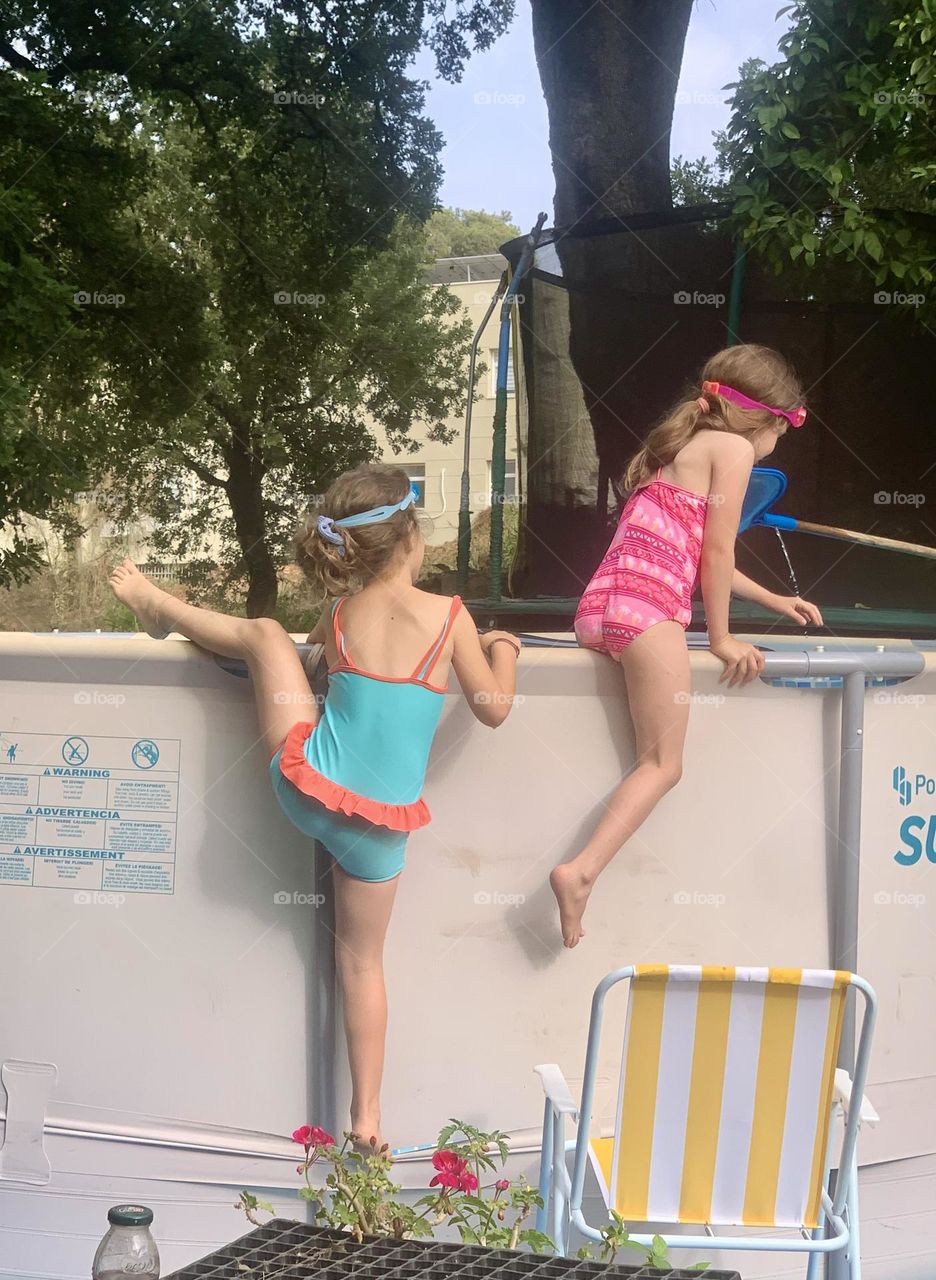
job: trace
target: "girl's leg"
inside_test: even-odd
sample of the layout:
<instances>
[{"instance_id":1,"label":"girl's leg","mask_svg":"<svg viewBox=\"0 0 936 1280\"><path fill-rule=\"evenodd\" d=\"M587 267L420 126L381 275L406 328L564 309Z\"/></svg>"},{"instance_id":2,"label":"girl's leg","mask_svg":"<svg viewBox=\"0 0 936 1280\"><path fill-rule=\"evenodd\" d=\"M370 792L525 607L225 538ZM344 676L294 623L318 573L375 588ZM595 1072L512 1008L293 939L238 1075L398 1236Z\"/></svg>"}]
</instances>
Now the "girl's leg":
<instances>
[{"instance_id":1,"label":"girl's leg","mask_svg":"<svg viewBox=\"0 0 936 1280\"><path fill-rule=\"evenodd\" d=\"M387 1019L387 1003L383 967L384 942L399 879L379 882L368 882L347 875L336 862L333 873L336 926L336 960L343 995L344 1019L352 1083L351 1120L352 1129L366 1145L373 1135L381 1144L380 1094L383 1070Z\"/></svg>"},{"instance_id":2,"label":"girl's leg","mask_svg":"<svg viewBox=\"0 0 936 1280\"><path fill-rule=\"evenodd\" d=\"M605 812L588 843L571 862L560 865L551 872L550 882L559 903L561 928L565 945L573 948L583 935L582 916L596 878L654 808L660 799L680 779L689 705L690 676L688 652L683 629L677 622L662 622L652 626L623 651L620 659L625 675L629 707L636 738L637 765L623 780L607 802Z\"/></svg>"},{"instance_id":3,"label":"girl's leg","mask_svg":"<svg viewBox=\"0 0 936 1280\"><path fill-rule=\"evenodd\" d=\"M178 631L203 648L226 657L241 658L246 662L253 686L261 732L268 752L271 756L279 749L293 724L317 720L315 704L306 675L293 642L278 622L269 618L249 619L226 615L190 605L163 591L141 574L132 560L125 560L111 575L111 586L117 596L133 610L146 630L154 636L164 635L170 630Z\"/></svg>"}]
</instances>

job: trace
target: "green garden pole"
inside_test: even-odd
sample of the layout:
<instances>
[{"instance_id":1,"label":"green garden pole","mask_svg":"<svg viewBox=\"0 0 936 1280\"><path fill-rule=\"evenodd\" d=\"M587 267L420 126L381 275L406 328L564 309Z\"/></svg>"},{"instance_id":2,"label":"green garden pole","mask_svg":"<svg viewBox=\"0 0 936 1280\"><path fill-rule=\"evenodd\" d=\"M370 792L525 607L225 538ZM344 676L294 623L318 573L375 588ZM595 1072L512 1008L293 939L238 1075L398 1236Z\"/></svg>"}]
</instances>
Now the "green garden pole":
<instances>
[{"instance_id":1,"label":"green garden pole","mask_svg":"<svg viewBox=\"0 0 936 1280\"><path fill-rule=\"evenodd\" d=\"M740 323L743 282L746 263L746 250L739 239L736 243L735 254L730 285L729 300L727 346L732 346L740 343Z\"/></svg>"},{"instance_id":2,"label":"green garden pole","mask_svg":"<svg viewBox=\"0 0 936 1280\"><path fill-rule=\"evenodd\" d=\"M457 551L457 590L461 595L467 587L470 559L471 535L470 468L471 433L475 375L478 348L481 338L496 304L507 286L508 276L506 270L502 275L481 322L474 335L470 351L463 452L463 466L461 477Z\"/></svg>"}]
</instances>

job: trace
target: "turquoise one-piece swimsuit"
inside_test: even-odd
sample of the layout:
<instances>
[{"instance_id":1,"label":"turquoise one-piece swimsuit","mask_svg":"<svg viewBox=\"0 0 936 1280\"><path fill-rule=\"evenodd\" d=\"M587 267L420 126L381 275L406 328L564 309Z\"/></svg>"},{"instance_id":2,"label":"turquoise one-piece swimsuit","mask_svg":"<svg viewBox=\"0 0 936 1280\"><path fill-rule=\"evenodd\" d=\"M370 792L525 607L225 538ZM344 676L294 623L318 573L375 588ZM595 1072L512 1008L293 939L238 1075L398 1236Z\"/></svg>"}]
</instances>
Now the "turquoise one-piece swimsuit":
<instances>
[{"instance_id":1,"label":"turquoise one-piece swimsuit","mask_svg":"<svg viewBox=\"0 0 936 1280\"><path fill-rule=\"evenodd\" d=\"M387 677L355 666L340 628L340 612L345 596L333 605L332 620L338 660L329 671L327 696L318 724L297 723L270 762L271 781L282 810L301 831L322 843L347 874L359 879L376 882L394 879L402 871L408 833L429 823L431 815L421 795L429 756L447 688L431 683L431 674L445 646L462 601L454 596L445 624L409 677Z\"/></svg>"}]
</instances>

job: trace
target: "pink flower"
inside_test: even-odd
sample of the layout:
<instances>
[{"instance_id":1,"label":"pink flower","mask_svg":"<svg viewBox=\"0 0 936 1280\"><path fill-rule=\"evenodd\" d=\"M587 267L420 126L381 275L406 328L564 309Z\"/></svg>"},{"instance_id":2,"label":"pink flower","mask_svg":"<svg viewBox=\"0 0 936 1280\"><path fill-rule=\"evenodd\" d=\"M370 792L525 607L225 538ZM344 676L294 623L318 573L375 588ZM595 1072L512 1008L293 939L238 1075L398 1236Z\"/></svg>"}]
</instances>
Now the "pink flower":
<instances>
[{"instance_id":1,"label":"pink flower","mask_svg":"<svg viewBox=\"0 0 936 1280\"><path fill-rule=\"evenodd\" d=\"M510 1185L509 1180L501 1179L495 1183L495 1188L497 1192L503 1192L509 1189Z\"/></svg>"},{"instance_id":2,"label":"pink flower","mask_svg":"<svg viewBox=\"0 0 936 1280\"><path fill-rule=\"evenodd\" d=\"M430 1187L439 1186L454 1189L466 1189L460 1186L461 1180L466 1176L467 1167L464 1161L453 1152L445 1150L435 1152L432 1158L433 1167L437 1170L436 1176L430 1182Z\"/></svg>"},{"instance_id":3,"label":"pink flower","mask_svg":"<svg viewBox=\"0 0 936 1280\"><path fill-rule=\"evenodd\" d=\"M293 1140L303 1146L307 1152L313 1147L325 1147L335 1145L335 1138L322 1128L315 1126L304 1125L292 1133Z\"/></svg>"},{"instance_id":4,"label":"pink flower","mask_svg":"<svg viewBox=\"0 0 936 1280\"><path fill-rule=\"evenodd\" d=\"M458 1189L464 1192L475 1191L478 1187L478 1179L474 1174L464 1169L459 1176L458 1185Z\"/></svg>"}]
</instances>

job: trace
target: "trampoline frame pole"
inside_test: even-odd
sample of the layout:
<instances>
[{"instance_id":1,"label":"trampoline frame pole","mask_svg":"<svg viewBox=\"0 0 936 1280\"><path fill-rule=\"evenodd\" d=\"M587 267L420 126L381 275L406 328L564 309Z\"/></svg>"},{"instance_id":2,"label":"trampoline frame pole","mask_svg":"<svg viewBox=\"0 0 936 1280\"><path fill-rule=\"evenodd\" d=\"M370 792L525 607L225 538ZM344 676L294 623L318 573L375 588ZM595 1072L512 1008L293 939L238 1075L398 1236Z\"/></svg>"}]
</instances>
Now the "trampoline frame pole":
<instances>
[{"instance_id":1,"label":"trampoline frame pole","mask_svg":"<svg viewBox=\"0 0 936 1280\"><path fill-rule=\"evenodd\" d=\"M464 592L467 586L470 562L471 534L470 467L471 436L477 354L481 338L497 303L507 286L509 277L506 269L502 274L483 317L474 334L470 349L463 452L463 466L461 474L457 545L457 589L459 593Z\"/></svg>"},{"instance_id":2,"label":"trampoline frame pole","mask_svg":"<svg viewBox=\"0 0 936 1280\"><path fill-rule=\"evenodd\" d=\"M503 571L503 514L506 462L507 373L510 356L510 338L512 307L523 279L533 261L540 234L546 219L546 213L540 213L534 227L528 236L516 269L505 293L501 307L491 465L490 593L492 600L501 599Z\"/></svg>"},{"instance_id":3,"label":"trampoline frame pole","mask_svg":"<svg viewBox=\"0 0 936 1280\"><path fill-rule=\"evenodd\" d=\"M743 285L746 263L746 250L738 239L736 245L729 292L729 302L727 326L728 330L726 345L730 347L741 342L740 333L740 322Z\"/></svg>"},{"instance_id":4,"label":"trampoline frame pole","mask_svg":"<svg viewBox=\"0 0 936 1280\"><path fill-rule=\"evenodd\" d=\"M507 368L510 357L510 313L511 293L509 289L502 306L498 351L498 364L496 384L491 466L490 590L491 599L500 599L502 593L503 561L503 511L506 465Z\"/></svg>"}]
</instances>

